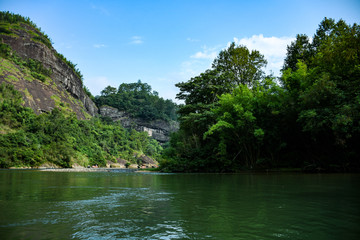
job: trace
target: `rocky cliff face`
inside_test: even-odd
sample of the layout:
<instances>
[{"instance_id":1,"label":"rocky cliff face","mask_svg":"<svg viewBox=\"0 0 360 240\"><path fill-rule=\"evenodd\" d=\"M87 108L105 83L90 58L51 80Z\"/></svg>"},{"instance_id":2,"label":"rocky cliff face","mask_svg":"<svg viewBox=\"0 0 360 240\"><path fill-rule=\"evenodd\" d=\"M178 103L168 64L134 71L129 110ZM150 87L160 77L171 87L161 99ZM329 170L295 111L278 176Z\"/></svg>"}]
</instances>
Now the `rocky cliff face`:
<instances>
[{"instance_id":1,"label":"rocky cliff face","mask_svg":"<svg viewBox=\"0 0 360 240\"><path fill-rule=\"evenodd\" d=\"M137 118L132 118L125 112L109 106L101 106L100 109L100 114L110 118L114 121L120 121L122 125L126 128L132 128L138 131L143 131L147 132L149 136L150 136L161 143L169 142L170 138L170 134L178 130L179 129L179 125L177 122L173 121L168 122L163 120L159 120L147 121Z\"/></svg>"},{"instance_id":2,"label":"rocky cliff face","mask_svg":"<svg viewBox=\"0 0 360 240\"><path fill-rule=\"evenodd\" d=\"M40 41L34 40L34 34L41 34L38 30L24 23L20 23L18 27L11 29L12 34L0 34L0 41L10 46L21 58L26 59L31 58L41 62L45 68L53 70L50 78L45 81L40 81L33 78L20 67L4 58L0 58L1 63L0 82L8 82L14 85L16 89L20 91L24 96L26 106L31 107L34 111L38 113L50 111L52 108L57 107L70 111L75 112L78 118L83 119L97 114L98 110L95 104L87 95L84 91L82 81L70 66L60 58L53 47L46 45Z\"/></svg>"}]
</instances>

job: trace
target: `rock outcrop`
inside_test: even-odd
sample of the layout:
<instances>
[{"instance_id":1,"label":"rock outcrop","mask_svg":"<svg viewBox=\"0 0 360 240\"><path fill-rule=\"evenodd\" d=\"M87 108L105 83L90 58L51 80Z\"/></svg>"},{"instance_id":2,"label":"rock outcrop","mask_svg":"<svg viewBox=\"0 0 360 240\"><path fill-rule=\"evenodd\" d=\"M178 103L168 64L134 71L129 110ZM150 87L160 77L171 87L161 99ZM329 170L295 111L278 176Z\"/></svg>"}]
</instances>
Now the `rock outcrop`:
<instances>
[{"instance_id":1,"label":"rock outcrop","mask_svg":"<svg viewBox=\"0 0 360 240\"><path fill-rule=\"evenodd\" d=\"M97 114L98 110L96 106L83 89L83 82L70 66L62 59L59 56L54 48L34 39L34 33L40 35L39 31L31 26L24 23L19 23L20 27L11 29L12 34L0 34L0 41L8 45L23 59L34 59L42 63L46 69L51 69L52 73L48 81L42 82L38 80L34 81L23 72L19 66L13 64L12 69L6 66L6 59L1 58L2 69L6 69L0 75L0 82L10 82L24 95L25 101L25 105L32 108L36 113L47 112L56 107L64 106L76 114L78 118L83 119ZM18 70L21 74L13 74Z\"/></svg>"},{"instance_id":2,"label":"rock outcrop","mask_svg":"<svg viewBox=\"0 0 360 240\"><path fill-rule=\"evenodd\" d=\"M132 128L138 131L143 131L147 132L149 136L150 136L161 143L169 142L170 138L170 134L178 130L179 126L178 122L174 121L155 120L149 121L137 118L133 118L127 113L123 111L119 111L118 109L108 106L101 106L100 109L100 114L110 118L114 121L120 121L122 125L126 128Z\"/></svg>"}]
</instances>

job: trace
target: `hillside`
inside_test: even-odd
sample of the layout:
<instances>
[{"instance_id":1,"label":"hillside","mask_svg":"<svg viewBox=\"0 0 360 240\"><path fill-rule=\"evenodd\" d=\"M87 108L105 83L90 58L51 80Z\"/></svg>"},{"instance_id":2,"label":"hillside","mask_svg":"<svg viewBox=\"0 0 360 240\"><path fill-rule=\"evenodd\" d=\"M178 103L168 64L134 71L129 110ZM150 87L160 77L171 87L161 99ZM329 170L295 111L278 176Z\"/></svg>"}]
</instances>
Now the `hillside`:
<instances>
[{"instance_id":1,"label":"hillside","mask_svg":"<svg viewBox=\"0 0 360 240\"><path fill-rule=\"evenodd\" d=\"M1 12L0 17L0 83L4 82L12 84L22 95L24 100L24 105L33 109L37 114L50 111L56 107L67 113L74 112L79 119L89 118L96 115L98 110L94 103L86 93L82 81L82 76L76 65L71 62L53 48L50 38L39 29L36 25L27 18L7 12Z\"/></svg>"},{"instance_id":2,"label":"hillside","mask_svg":"<svg viewBox=\"0 0 360 240\"><path fill-rule=\"evenodd\" d=\"M53 48L50 38L44 33L28 18L6 12L1 12L0 17L0 83L4 82L13 85L23 96L24 106L29 107L37 114L50 111L56 107L67 114L75 113L78 119L89 119L99 113L105 117L116 116L115 122L121 118L121 122L124 127L148 132L149 136L163 143L168 141L171 133L179 129L176 120L176 105L170 100L165 100L159 97L155 92L151 92L151 87L145 83L140 83L140 87L146 87L137 93L138 83L121 85L126 91L108 93L109 89L116 89L109 86L102 91L102 95L95 99L83 84L81 71L74 64ZM113 111L98 111L100 107L113 106L129 117L124 118Z\"/></svg>"},{"instance_id":3,"label":"hillside","mask_svg":"<svg viewBox=\"0 0 360 240\"><path fill-rule=\"evenodd\" d=\"M158 165L155 160L161 156L162 148L158 142L150 138L146 132L138 132L133 129L125 129L120 123L109 121L106 117L100 116L91 95L83 85L82 76L76 66L53 48L50 38L39 29L27 18L7 12L0 12L0 168L23 167L79 167L83 167L96 165L102 167L106 166L119 167L150 167Z\"/></svg>"},{"instance_id":4,"label":"hillside","mask_svg":"<svg viewBox=\"0 0 360 240\"><path fill-rule=\"evenodd\" d=\"M132 128L138 131L145 131L150 136L161 143L169 142L171 133L176 132L179 127L177 120L177 114L178 106L170 100L164 100L163 98L159 97L157 92L152 90L151 86L140 81L133 83L123 83L117 88L108 86L103 90L101 92L101 96L96 96L95 101L100 111L101 115L113 121L118 121L126 128Z\"/></svg>"}]
</instances>

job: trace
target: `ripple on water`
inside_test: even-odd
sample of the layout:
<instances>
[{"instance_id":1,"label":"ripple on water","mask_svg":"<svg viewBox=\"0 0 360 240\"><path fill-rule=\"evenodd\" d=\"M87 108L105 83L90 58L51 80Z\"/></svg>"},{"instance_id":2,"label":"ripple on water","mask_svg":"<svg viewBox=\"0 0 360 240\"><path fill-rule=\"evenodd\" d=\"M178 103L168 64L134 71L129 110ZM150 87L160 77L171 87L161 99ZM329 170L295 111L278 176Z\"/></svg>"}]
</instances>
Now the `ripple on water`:
<instances>
[{"instance_id":1,"label":"ripple on water","mask_svg":"<svg viewBox=\"0 0 360 240\"><path fill-rule=\"evenodd\" d=\"M173 221L168 221L158 216L162 214L161 206L173 198L172 194L165 192L157 192L148 188L128 189L111 189L107 195L94 197L90 199L71 201L66 201L58 203L59 207L65 210L61 214L61 218L65 221L71 219L75 232L71 237L75 239L179 239L188 238L181 225L181 222ZM144 238L144 235L149 236L149 238Z\"/></svg>"}]
</instances>

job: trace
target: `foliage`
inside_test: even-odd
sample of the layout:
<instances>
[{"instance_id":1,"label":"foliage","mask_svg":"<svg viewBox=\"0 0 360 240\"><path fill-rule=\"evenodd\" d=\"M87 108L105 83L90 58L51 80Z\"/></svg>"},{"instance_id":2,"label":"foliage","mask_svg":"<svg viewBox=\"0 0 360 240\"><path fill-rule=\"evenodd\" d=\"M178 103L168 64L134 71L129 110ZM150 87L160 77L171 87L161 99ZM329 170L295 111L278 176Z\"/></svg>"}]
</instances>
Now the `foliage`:
<instances>
[{"instance_id":1,"label":"foliage","mask_svg":"<svg viewBox=\"0 0 360 240\"><path fill-rule=\"evenodd\" d=\"M7 126L12 130L5 133L0 134L0 167L25 166L38 166L45 162L51 162L63 167L68 167L77 162L77 156L86 156L87 160L82 164L105 166L106 161L115 161L120 158L136 163L136 154L146 154L154 158L158 158L163 148L157 142L151 139L145 133L132 130L126 130L118 123L107 123L98 118L94 118L88 121L84 120L78 120L75 115L67 116L56 108L47 114L35 115L31 109L21 106L22 98L12 85L3 84L0 85L0 124Z\"/></svg>"},{"instance_id":2,"label":"foliage","mask_svg":"<svg viewBox=\"0 0 360 240\"><path fill-rule=\"evenodd\" d=\"M62 104L48 113L37 115L29 108L23 107L22 96L10 85L3 83L0 88L0 167L25 166L38 166L45 162L51 162L63 167L69 167L76 162L84 166L93 165L104 166L108 160L116 162L120 158L126 160L128 165L139 161L138 156L145 154L154 158L159 158L162 148L158 142L148 137L147 133L124 129L120 124L100 118L94 118L88 121L78 120L75 115L64 111ZM0 22L1 34L17 34L21 31L25 31L31 35L31 39L42 42L52 49L50 39L27 18L7 12L0 12ZM18 65L18 69L29 71L32 76L42 81L51 76L52 70L44 67L42 63L32 58L23 59L5 43L0 42L0 55ZM71 68L81 80L83 76L73 63L55 51L56 56ZM84 86L85 93L95 100L88 89Z\"/></svg>"},{"instance_id":3,"label":"foliage","mask_svg":"<svg viewBox=\"0 0 360 240\"><path fill-rule=\"evenodd\" d=\"M4 11L0 11L0 23L2 23L1 27L0 25L1 33L8 34L10 34L14 32L10 28L4 25L3 24L7 23L12 25L22 23L27 25L31 27L34 31L24 29L24 31L26 31L32 35L32 40L39 41L44 44L51 49L53 48L52 46L52 42L48 35L41 31L41 29L27 17L24 17L20 15L11 13L9 11L5 12ZM75 66L78 66L72 62L62 55L62 54L55 51L56 56L68 66L81 81L83 81L83 76L79 69ZM38 78L38 74L34 74L34 77ZM3 48L2 50L2 45L0 49L3 54ZM40 80L42 80L42 77L40 77Z\"/></svg>"},{"instance_id":4,"label":"foliage","mask_svg":"<svg viewBox=\"0 0 360 240\"><path fill-rule=\"evenodd\" d=\"M295 71L297 67L296 66L296 65L300 59L303 62L307 62L310 60L311 54L311 50L309 38L306 35L302 34L298 34L295 41L290 44L290 46L287 46L287 55L284 61L284 64L282 70L283 71L287 69L292 69L290 70Z\"/></svg>"},{"instance_id":5,"label":"foliage","mask_svg":"<svg viewBox=\"0 0 360 240\"><path fill-rule=\"evenodd\" d=\"M180 131L172 136L169 146L164 152L164 158L160 167L167 171L236 171L240 170L287 167L301 167L307 171L351 171L360 170L358 143L360 142L360 27L356 24L349 26L342 20L336 22L332 19L324 18L311 41L306 35L298 35L295 41L289 45L280 80L275 80L272 76L264 77L261 69L266 62L258 51L251 52L242 46L237 47L232 43L228 49L221 52L213 64L213 68L186 82L176 84L181 89L177 97L185 101L185 105L180 107ZM259 64L248 65L255 62Z\"/></svg>"},{"instance_id":6,"label":"foliage","mask_svg":"<svg viewBox=\"0 0 360 240\"><path fill-rule=\"evenodd\" d=\"M209 137L216 128L231 128L231 124L221 120L216 126L217 115L214 110L219 104L219 96L226 94L232 94L237 87L246 84L246 86L257 86L263 76L262 67L265 66L266 62L262 55L257 51L250 51L244 46L236 46L233 42L228 49L222 51L213 63L213 68L208 70L196 77L190 79L189 81L176 84L180 89L180 93L176 97L185 101L185 105L181 106L178 112L180 117L180 129L179 133L173 135L169 147L165 152L165 159L162 164L162 168L169 170L196 171L227 171L231 170L231 164L227 163L224 145L225 140L213 136ZM203 136L208 131L207 137Z\"/></svg>"},{"instance_id":7,"label":"foliage","mask_svg":"<svg viewBox=\"0 0 360 240\"><path fill-rule=\"evenodd\" d=\"M32 76L37 79L43 82L46 80L46 76L50 77L52 73L52 70L50 69L45 68L41 62L37 60L30 58L26 60L25 60L18 56L16 52L12 50L10 46L4 43L0 43L0 55L4 58L11 60L21 68L27 68L29 69Z\"/></svg>"},{"instance_id":8,"label":"foliage","mask_svg":"<svg viewBox=\"0 0 360 240\"><path fill-rule=\"evenodd\" d=\"M313 42L305 45L304 50L311 57L299 58L295 68L289 68L283 71L283 75L281 80L293 103L294 119L301 131L296 134L301 137L301 145L311 160L305 162L306 167L320 169L334 167L345 170L359 166L357 159L359 154L355 143L359 141L359 124L360 116L359 111L360 77L360 37L360 29L358 24L351 26L346 24L343 20L336 22L332 19L325 18L320 24L313 38ZM287 52L290 57L292 52Z\"/></svg>"},{"instance_id":9,"label":"foliage","mask_svg":"<svg viewBox=\"0 0 360 240\"><path fill-rule=\"evenodd\" d=\"M0 11L0 23L17 24L22 23L26 24L30 26L36 31L40 34L35 34L34 39L39 41L43 43L50 48L51 48L52 44L52 42L48 35L41 31L41 30L36 24L31 21L29 17L24 17L20 15L11 13L12 12L6 11ZM2 33L9 34L13 32L8 30L9 29L2 27Z\"/></svg>"},{"instance_id":10,"label":"foliage","mask_svg":"<svg viewBox=\"0 0 360 240\"><path fill-rule=\"evenodd\" d=\"M225 50L222 50L214 61L212 68L216 69L222 73L227 73L229 84L233 86L244 84L243 85L253 86L254 82L260 80L263 74L262 68L266 66L267 62L264 57L259 51L255 50L249 51L247 47L242 45L236 46L234 42Z\"/></svg>"},{"instance_id":11,"label":"foliage","mask_svg":"<svg viewBox=\"0 0 360 240\"><path fill-rule=\"evenodd\" d=\"M131 115L131 116L141 118L147 120L151 120L160 119L168 121L172 120L176 120L177 116L176 113L177 105L170 100L165 100L157 95L159 94L154 91L152 92L151 86L146 83L142 83L139 79L139 81L135 83L124 83L120 85L118 89L110 86L101 91L101 96L97 96L95 99L95 103L99 106L107 105L118 109L121 111L125 111Z\"/></svg>"},{"instance_id":12,"label":"foliage","mask_svg":"<svg viewBox=\"0 0 360 240\"><path fill-rule=\"evenodd\" d=\"M1 42L0 43L0 56L4 58L9 58L11 54L12 50L10 46Z\"/></svg>"}]
</instances>

